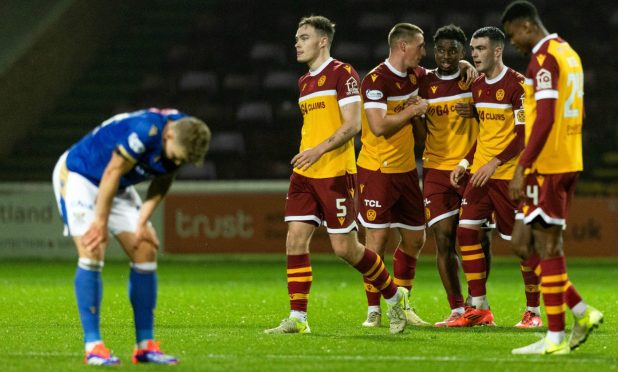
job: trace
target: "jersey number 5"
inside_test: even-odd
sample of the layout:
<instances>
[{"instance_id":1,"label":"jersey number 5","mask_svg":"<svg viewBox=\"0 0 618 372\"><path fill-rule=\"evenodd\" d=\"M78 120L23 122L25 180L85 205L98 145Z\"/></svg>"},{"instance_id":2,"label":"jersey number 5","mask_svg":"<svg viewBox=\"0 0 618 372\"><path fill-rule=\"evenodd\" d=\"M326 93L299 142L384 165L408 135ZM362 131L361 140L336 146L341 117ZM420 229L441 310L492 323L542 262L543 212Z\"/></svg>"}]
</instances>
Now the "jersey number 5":
<instances>
[{"instance_id":1,"label":"jersey number 5","mask_svg":"<svg viewBox=\"0 0 618 372\"><path fill-rule=\"evenodd\" d=\"M347 214L347 208L345 204L346 200L346 198L339 198L337 199L336 200L336 207L338 211L337 215L335 216L340 217L345 217Z\"/></svg>"}]
</instances>

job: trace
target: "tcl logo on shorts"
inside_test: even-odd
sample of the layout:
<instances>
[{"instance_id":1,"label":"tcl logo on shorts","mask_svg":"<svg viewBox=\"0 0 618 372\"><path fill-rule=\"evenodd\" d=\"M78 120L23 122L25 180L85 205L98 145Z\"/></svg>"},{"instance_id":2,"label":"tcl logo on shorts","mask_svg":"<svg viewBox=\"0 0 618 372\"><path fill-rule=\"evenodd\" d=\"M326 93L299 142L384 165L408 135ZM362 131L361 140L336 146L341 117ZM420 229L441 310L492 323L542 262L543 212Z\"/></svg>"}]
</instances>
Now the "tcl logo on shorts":
<instances>
[{"instance_id":1,"label":"tcl logo on shorts","mask_svg":"<svg viewBox=\"0 0 618 372\"><path fill-rule=\"evenodd\" d=\"M379 201L375 200L364 199L365 206L371 207L375 207L379 208L382 207Z\"/></svg>"}]
</instances>

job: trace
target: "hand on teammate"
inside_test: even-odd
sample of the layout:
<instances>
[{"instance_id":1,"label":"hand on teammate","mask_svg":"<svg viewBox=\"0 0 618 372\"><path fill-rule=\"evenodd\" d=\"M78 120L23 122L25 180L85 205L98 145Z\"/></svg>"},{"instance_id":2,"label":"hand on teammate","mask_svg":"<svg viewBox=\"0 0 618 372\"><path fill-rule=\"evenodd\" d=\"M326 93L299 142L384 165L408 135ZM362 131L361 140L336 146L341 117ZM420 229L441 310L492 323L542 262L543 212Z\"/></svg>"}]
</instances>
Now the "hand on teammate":
<instances>
[{"instance_id":1,"label":"hand on teammate","mask_svg":"<svg viewBox=\"0 0 618 372\"><path fill-rule=\"evenodd\" d=\"M474 105L464 102L459 102L455 104L455 109L458 115L465 118L472 118L475 116L474 111Z\"/></svg>"},{"instance_id":2,"label":"hand on teammate","mask_svg":"<svg viewBox=\"0 0 618 372\"><path fill-rule=\"evenodd\" d=\"M428 104L427 100L422 98L418 96L412 96L406 101L405 105L405 109L411 110L412 116L419 116L424 114L428 108Z\"/></svg>"},{"instance_id":3,"label":"hand on teammate","mask_svg":"<svg viewBox=\"0 0 618 372\"><path fill-rule=\"evenodd\" d=\"M478 71L474 67L474 66L467 61L463 60L459 63L461 74L461 80L464 84L465 88L469 88L474 81L479 75Z\"/></svg>"}]
</instances>

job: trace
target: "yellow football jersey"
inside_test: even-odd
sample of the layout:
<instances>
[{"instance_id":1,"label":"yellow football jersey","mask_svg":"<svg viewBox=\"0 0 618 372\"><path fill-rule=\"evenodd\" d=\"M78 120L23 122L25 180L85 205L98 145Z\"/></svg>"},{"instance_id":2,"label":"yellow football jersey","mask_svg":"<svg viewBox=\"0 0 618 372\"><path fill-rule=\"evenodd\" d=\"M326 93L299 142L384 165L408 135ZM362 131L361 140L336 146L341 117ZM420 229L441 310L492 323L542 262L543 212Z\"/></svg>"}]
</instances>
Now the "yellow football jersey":
<instances>
[{"instance_id":1,"label":"yellow football jersey","mask_svg":"<svg viewBox=\"0 0 618 372\"><path fill-rule=\"evenodd\" d=\"M330 137L341 127L342 123L340 108L348 104L361 101L359 94L359 78L357 73L349 64L330 58L320 67L303 75L299 80L300 97L298 103L303 116L302 136L300 147L300 152L318 145ZM353 137L343 145L325 154L307 170L293 169L297 173L312 178L327 178L356 173L354 142Z\"/></svg>"},{"instance_id":2,"label":"yellow football jersey","mask_svg":"<svg viewBox=\"0 0 618 372\"><path fill-rule=\"evenodd\" d=\"M556 99L554 120L551 126L551 131L539 154L533 162L531 169L543 174L569 173L583 170L582 141L582 132L584 109L583 69L580 58L570 45L555 34L551 34L542 40L533 48L530 62L527 70L525 84L525 98L524 105L526 121L526 146L530 145L530 137L537 114L537 101L544 99ZM526 149L522 155L525 159L527 154L532 149Z\"/></svg>"},{"instance_id":3,"label":"yellow football jersey","mask_svg":"<svg viewBox=\"0 0 618 372\"><path fill-rule=\"evenodd\" d=\"M501 153L516 137L515 125L524 125L523 98L523 86L524 76L505 66L503 70L495 79L488 80L485 76L479 77L472 85L474 103L479 116L480 130L478 135L476 149L470 170L473 174L482 166ZM512 177L520 155L518 155L499 166L491 178L510 180Z\"/></svg>"},{"instance_id":4,"label":"yellow football jersey","mask_svg":"<svg viewBox=\"0 0 618 372\"><path fill-rule=\"evenodd\" d=\"M374 135L371 131L364 110L378 108L386 111L387 115L395 114L403 109L407 100L418 93L417 76L413 70L400 72L386 61L372 70L363 80L361 88L363 102L362 123L362 133L361 137L362 145L357 164L361 167L374 171L379 169L384 173L406 173L416 168L414 152L414 139L411 125L404 125L399 131L388 137Z\"/></svg>"},{"instance_id":5,"label":"yellow football jersey","mask_svg":"<svg viewBox=\"0 0 618 372\"><path fill-rule=\"evenodd\" d=\"M472 93L459 78L459 72L451 76L440 76L435 69L420 78L418 95L428 100L429 105L426 113L427 135L423 157L423 167L441 170L453 170L468 153L476 140L479 129L478 121L473 118L464 118L458 115L454 108L458 102L473 103Z\"/></svg>"}]
</instances>

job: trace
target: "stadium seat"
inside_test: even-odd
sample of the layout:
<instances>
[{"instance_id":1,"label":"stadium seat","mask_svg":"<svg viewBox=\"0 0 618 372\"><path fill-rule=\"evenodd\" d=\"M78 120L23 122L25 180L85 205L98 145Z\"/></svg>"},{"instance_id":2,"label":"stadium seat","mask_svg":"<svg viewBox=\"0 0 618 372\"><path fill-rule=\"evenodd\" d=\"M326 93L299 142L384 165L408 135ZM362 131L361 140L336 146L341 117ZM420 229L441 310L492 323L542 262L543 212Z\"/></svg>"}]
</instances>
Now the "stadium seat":
<instances>
[{"instance_id":1,"label":"stadium seat","mask_svg":"<svg viewBox=\"0 0 618 372\"><path fill-rule=\"evenodd\" d=\"M426 38L430 36L435 31L436 27L436 18L434 14L429 12L421 11L411 11L403 14L403 15L399 21L401 22L405 22L414 24L420 27L426 34L427 32Z\"/></svg>"},{"instance_id":2,"label":"stadium seat","mask_svg":"<svg viewBox=\"0 0 618 372\"><path fill-rule=\"evenodd\" d=\"M358 15L357 27L360 32L374 31L379 33L381 35L391 29L395 23L395 19L391 13L386 13L366 12Z\"/></svg>"},{"instance_id":3,"label":"stadium seat","mask_svg":"<svg viewBox=\"0 0 618 372\"><path fill-rule=\"evenodd\" d=\"M474 13L466 12L451 11L443 15L442 24L454 24L462 28L467 36L472 32L478 28L479 23L478 19Z\"/></svg>"},{"instance_id":4,"label":"stadium seat","mask_svg":"<svg viewBox=\"0 0 618 372\"><path fill-rule=\"evenodd\" d=\"M249 56L250 60L255 63L267 64L273 66L284 65L286 62L286 49L283 45L279 44L264 42L256 42L252 47L250 51ZM288 48L291 55L293 50L291 46Z\"/></svg>"},{"instance_id":5,"label":"stadium seat","mask_svg":"<svg viewBox=\"0 0 618 372\"><path fill-rule=\"evenodd\" d=\"M209 153L222 153L240 155L244 155L246 150L245 145L243 134L240 132L214 132L212 138L209 149Z\"/></svg>"},{"instance_id":6,"label":"stadium seat","mask_svg":"<svg viewBox=\"0 0 618 372\"><path fill-rule=\"evenodd\" d=\"M206 160L201 166L197 166L192 164L188 164L182 167L177 175L177 179L189 180L210 179L217 179L217 168L214 162Z\"/></svg>"},{"instance_id":7,"label":"stadium seat","mask_svg":"<svg viewBox=\"0 0 618 372\"><path fill-rule=\"evenodd\" d=\"M334 45L333 56L335 58L351 64L356 67L359 66L364 66L368 63L371 56L370 51L366 43L360 42L354 42L340 41Z\"/></svg>"},{"instance_id":8,"label":"stadium seat","mask_svg":"<svg viewBox=\"0 0 618 372\"><path fill-rule=\"evenodd\" d=\"M241 122L258 123L271 123L273 120L273 112L272 107L269 102L263 101L252 101L248 102L242 103L237 107L236 119Z\"/></svg>"},{"instance_id":9,"label":"stadium seat","mask_svg":"<svg viewBox=\"0 0 618 372\"><path fill-rule=\"evenodd\" d=\"M198 91L201 93L212 95L218 92L218 81L216 73L209 71L186 71L180 78L178 84L178 88L180 92L187 91L193 92Z\"/></svg>"}]
</instances>

